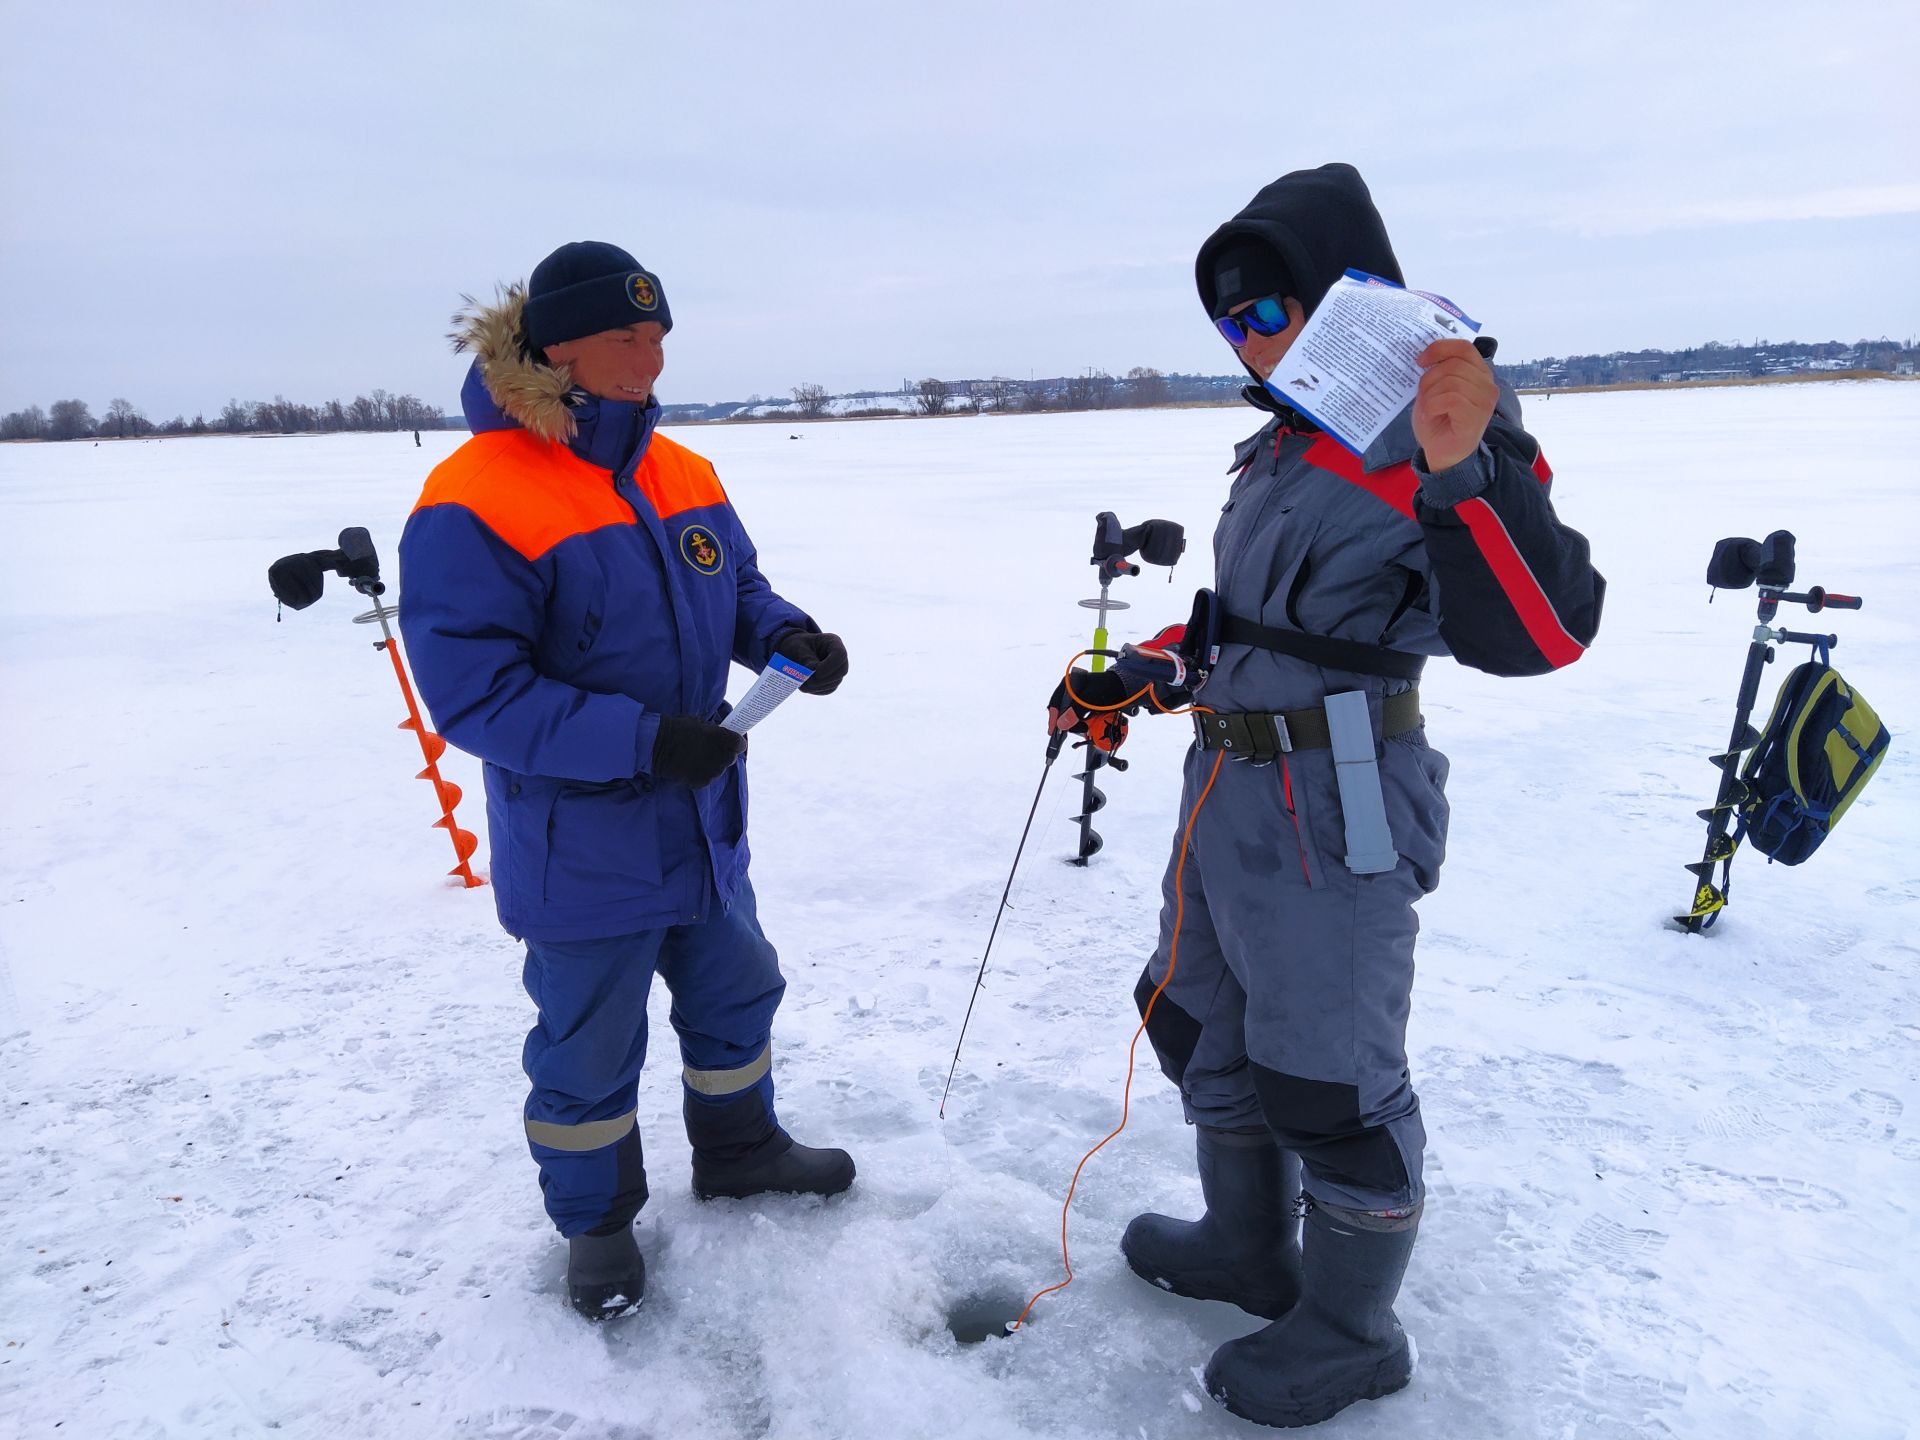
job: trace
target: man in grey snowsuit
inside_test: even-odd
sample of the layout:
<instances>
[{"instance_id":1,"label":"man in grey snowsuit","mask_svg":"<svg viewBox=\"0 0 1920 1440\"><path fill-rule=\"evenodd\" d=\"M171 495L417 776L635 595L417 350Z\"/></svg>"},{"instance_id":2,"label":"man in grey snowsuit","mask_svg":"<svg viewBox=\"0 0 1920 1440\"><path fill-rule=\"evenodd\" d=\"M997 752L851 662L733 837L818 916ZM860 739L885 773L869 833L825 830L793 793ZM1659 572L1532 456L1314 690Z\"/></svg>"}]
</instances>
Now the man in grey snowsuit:
<instances>
[{"instance_id":1,"label":"man in grey snowsuit","mask_svg":"<svg viewBox=\"0 0 1920 1440\"><path fill-rule=\"evenodd\" d=\"M1178 1085L1195 1137L1207 1213L1195 1223L1142 1214L1127 1228L1122 1250L1138 1274L1176 1293L1231 1302L1274 1323L1219 1348L1204 1373L1209 1393L1239 1415L1274 1426L1306 1425L1407 1384L1410 1349L1392 1309L1421 1218L1424 1133L1405 1054L1418 900L1437 885L1447 834L1446 759L1425 740L1416 686L1424 657L1446 655L1498 675L1537 674L1575 661L1596 633L1604 588L1582 537L1556 520L1540 446L1520 427L1518 402L1486 364L1491 341L1432 346L1417 400L1358 458L1256 383L1244 395L1272 418L1234 452L1232 482L1215 535L1216 588L1177 643L1194 670L1159 677L1158 700L1201 705L1168 872L1158 944L1135 993L1163 1071ZM1401 281L1384 226L1357 171L1343 164L1283 176L1205 241L1195 267L1202 304L1257 380L1269 375L1319 301L1349 266ZM1391 845L1368 873L1357 873L1330 741L1329 695L1363 693ZM1111 745L1125 732L1100 706L1142 707L1140 669L1124 665L1056 691L1050 723ZM1183 862L1179 837L1211 777Z\"/></svg>"}]
</instances>

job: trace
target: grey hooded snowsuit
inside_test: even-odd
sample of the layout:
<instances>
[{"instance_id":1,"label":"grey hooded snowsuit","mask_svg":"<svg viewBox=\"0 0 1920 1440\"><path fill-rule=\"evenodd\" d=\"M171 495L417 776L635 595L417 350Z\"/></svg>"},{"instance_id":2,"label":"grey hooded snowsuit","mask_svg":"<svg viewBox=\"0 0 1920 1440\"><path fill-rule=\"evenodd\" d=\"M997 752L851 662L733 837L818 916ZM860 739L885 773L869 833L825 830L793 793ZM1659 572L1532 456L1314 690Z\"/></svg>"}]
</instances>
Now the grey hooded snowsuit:
<instances>
[{"instance_id":1,"label":"grey hooded snowsuit","mask_svg":"<svg viewBox=\"0 0 1920 1440\"><path fill-rule=\"evenodd\" d=\"M1215 712L1277 712L1318 707L1329 693L1364 689L1372 711L1386 811L1399 864L1383 874L1350 872L1332 751L1302 748L1264 765L1226 761L1197 819L1177 894L1180 835L1219 752L1189 751L1175 852L1165 874L1159 942L1135 995L1142 1007L1167 973L1178 912L1179 940L1173 978L1147 1018L1149 1035L1193 1122L1226 1130L1265 1125L1303 1161L1306 1188L1317 1202L1364 1211L1403 1211L1421 1201L1424 1134L1405 1052L1418 900L1437 885L1447 837L1446 760L1418 729L1381 741L1381 700L1414 682L1325 668L1273 651L1227 643L1195 700ZM1457 660L1497 674L1536 674L1576 660L1596 632L1604 589L1581 536L1557 522L1548 497L1551 475L1507 390L1478 452L1452 469L1429 475L1415 448L1409 408L1360 459L1252 386L1247 397L1276 416L1235 451L1232 484L1214 536L1217 593L1227 613L1271 627ZM1284 255L1310 307L1348 265L1399 277L1365 188L1345 166L1276 181L1200 252L1201 298L1212 307L1209 251L1226 235L1256 233ZM1353 191L1327 190L1327 171L1351 173Z\"/></svg>"}]
</instances>

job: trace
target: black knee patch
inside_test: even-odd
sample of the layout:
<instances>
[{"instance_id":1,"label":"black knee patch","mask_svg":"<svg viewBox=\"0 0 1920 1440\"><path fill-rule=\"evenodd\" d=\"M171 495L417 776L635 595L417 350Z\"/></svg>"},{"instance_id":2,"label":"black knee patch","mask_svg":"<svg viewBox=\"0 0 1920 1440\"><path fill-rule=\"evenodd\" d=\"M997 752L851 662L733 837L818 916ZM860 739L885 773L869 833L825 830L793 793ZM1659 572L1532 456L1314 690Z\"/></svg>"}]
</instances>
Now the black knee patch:
<instances>
[{"instance_id":1,"label":"black knee patch","mask_svg":"<svg viewBox=\"0 0 1920 1440\"><path fill-rule=\"evenodd\" d=\"M1152 1000L1156 985L1147 969L1143 971L1134 993L1135 1004L1145 1020L1147 1034L1163 1073L1177 1085L1181 1083L1201 1037L1202 1025L1162 993L1157 1001ZM1148 1001L1152 1001L1152 1012L1147 1014Z\"/></svg>"},{"instance_id":2,"label":"black knee patch","mask_svg":"<svg viewBox=\"0 0 1920 1440\"><path fill-rule=\"evenodd\" d=\"M1411 1182L1398 1147L1385 1127L1365 1125L1360 1118L1357 1087L1286 1075L1256 1063L1250 1065L1263 1114L1282 1148L1297 1152L1307 1172L1352 1190L1396 1194L1406 1191Z\"/></svg>"}]
</instances>

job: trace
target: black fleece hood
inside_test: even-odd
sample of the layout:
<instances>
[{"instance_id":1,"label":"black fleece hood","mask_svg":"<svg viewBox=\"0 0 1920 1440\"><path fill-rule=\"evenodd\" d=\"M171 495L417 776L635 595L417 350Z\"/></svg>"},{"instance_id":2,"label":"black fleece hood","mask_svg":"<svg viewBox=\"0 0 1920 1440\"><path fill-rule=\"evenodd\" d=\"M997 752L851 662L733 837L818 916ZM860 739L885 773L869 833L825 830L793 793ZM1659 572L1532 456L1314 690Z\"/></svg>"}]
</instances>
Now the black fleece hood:
<instances>
[{"instance_id":1,"label":"black fleece hood","mask_svg":"<svg viewBox=\"0 0 1920 1440\"><path fill-rule=\"evenodd\" d=\"M1212 318L1216 300L1215 261L1222 248L1234 237L1255 238L1273 249L1295 281L1296 297L1309 315L1348 268L1356 268L1399 283L1405 283L1382 220L1358 171L1347 163L1334 163L1290 173L1264 187L1236 216L1218 228L1201 247L1196 260L1196 279L1202 303Z\"/></svg>"}]
</instances>

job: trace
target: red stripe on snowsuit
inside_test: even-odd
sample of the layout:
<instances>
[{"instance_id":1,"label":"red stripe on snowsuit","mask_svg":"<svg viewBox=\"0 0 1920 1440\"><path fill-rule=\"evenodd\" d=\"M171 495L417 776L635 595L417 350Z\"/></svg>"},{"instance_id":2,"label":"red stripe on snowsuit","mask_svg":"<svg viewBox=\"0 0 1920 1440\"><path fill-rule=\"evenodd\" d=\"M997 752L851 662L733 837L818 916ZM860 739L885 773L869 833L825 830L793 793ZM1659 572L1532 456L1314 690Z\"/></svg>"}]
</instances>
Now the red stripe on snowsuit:
<instances>
[{"instance_id":1,"label":"red stripe on snowsuit","mask_svg":"<svg viewBox=\"0 0 1920 1440\"><path fill-rule=\"evenodd\" d=\"M1306 452L1306 463L1334 474L1367 491L1409 519L1415 519L1414 497L1418 487L1418 478L1410 463L1402 462L1370 474L1364 468L1362 460L1330 436L1322 435Z\"/></svg>"},{"instance_id":2,"label":"red stripe on snowsuit","mask_svg":"<svg viewBox=\"0 0 1920 1440\"><path fill-rule=\"evenodd\" d=\"M1453 512L1462 520L1535 646L1552 667L1561 668L1579 659L1586 649L1565 628L1546 593L1492 506L1478 496L1456 504ZM1541 466L1537 460L1535 474Z\"/></svg>"}]
</instances>

